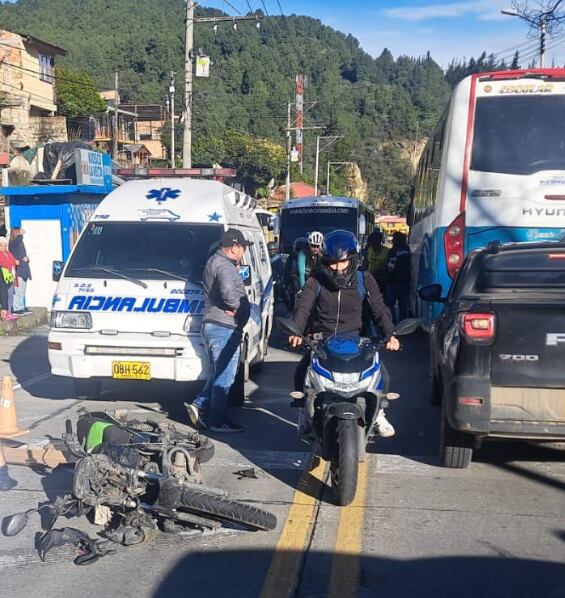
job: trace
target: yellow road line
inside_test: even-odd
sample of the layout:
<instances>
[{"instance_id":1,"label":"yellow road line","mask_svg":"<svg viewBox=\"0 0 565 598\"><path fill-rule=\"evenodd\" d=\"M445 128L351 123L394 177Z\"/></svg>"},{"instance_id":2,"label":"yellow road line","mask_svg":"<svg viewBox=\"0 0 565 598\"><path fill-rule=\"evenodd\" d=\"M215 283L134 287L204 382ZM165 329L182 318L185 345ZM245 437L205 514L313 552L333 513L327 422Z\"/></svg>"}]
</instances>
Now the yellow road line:
<instances>
[{"instance_id":1,"label":"yellow road line","mask_svg":"<svg viewBox=\"0 0 565 598\"><path fill-rule=\"evenodd\" d=\"M359 464L358 484L355 499L349 506L341 508L340 518L332 563L332 570L330 582L329 598L354 598L357 594L360 568L359 563L359 556L362 551L362 546L365 503L368 475L368 468L367 461Z\"/></svg>"},{"instance_id":2,"label":"yellow road line","mask_svg":"<svg viewBox=\"0 0 565 598\"><path fill-rule=\"evenodd\" d=\"M261 594L261 598L287 598L293 594L296 586L303 556L309 542L319 505L319 499L323 489L327 462L320 460L319 464L311 472L305 472L293 497L293 503L290 509L273 557Z\"/></svg>"}]
</instances>

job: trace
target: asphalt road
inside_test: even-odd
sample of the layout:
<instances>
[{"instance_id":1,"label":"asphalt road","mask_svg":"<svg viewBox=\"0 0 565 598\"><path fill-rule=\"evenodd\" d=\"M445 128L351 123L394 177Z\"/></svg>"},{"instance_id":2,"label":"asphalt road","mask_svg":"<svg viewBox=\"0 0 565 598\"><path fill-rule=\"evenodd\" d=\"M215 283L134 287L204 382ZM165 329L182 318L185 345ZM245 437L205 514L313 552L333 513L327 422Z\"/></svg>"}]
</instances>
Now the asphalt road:
<instances>
[{"instance_id":1,"label":"asphalt road","mask_svg":"<svg viewBox=\"0 0 565 598\"><path fill-rule=\"evenodd\" d=\"M309 447L296 439L295 416L288 399L294 365L300 356L274 341L262 374L247 385L248 402L233 417L247 427L246 434L215 437L216 455L204 468L205 483L229 489L232 497L258 505L276 513L279 522L276 531L255 533L226 528L216 532L159 535L151 544L128 548L117 547L117 552L88 567L75 567L70 546L53 550L42 564L33 545L40 525L36 517L17 538L0 537L0 589L2 596L35 597L90 596L148 597L177 596L232 598L294 596L308 598L327 596L395 597L460 596L565 597L565 450L553 447L538 447L523 443L485 444L468 470L448 470L438 466L439 410L428 403L426 338L418 334L405 339L402 353L384 356L391 375L392 386L402 397L390 406L389 417L398 431L394 438L378 440L370 446L368 458L361 467L359 488L354 504L346 508L334 507L323 464L309 471ZM101 401L76 401L70 382L50 376L46 356L46 329L27 336L0 339L0 374L11 373L17 383L16 400L20 424L31 432L18 440L39 447L51 437L61 437L67 417L73 419L81 408L126 408L136 415L168 418L183 425L188 422L181 402L194 394L195 386L154 383L108 383ZM11 466L18 487L0 495L0 518L68 491L73 472L68 465L53 470ZM96 533L97 529L84 519L61 522ZM253 467L258 479L238 477L234 472Z\"/></svg>"}]
</instances>

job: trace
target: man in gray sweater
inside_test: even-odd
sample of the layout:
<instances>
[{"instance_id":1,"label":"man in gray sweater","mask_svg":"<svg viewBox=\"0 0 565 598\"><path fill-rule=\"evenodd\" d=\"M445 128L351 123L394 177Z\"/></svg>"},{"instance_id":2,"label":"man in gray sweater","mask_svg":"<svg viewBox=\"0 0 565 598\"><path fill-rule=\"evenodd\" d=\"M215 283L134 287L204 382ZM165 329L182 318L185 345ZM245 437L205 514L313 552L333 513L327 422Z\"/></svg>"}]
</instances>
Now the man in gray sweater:
<instances>
[{"instance_id":1,"label":"man in gray sweater","mask_svg":"<svg viewBox=\"0 0 565 598\"><path fill-rule=\"evenodd\" d=\"M240 263L247 247L254 243L246 240L242 232L236 229L229 229L222 234L219 249L208 259L203 278L206 304L202 334L209 358L209 375L205 387L192 403L185 405L192 424L201 426L214 432L243 432L244 428L228 419L228 400L229 392L235 378L239 363L242 331L249 318L250 308L244 284L239 272Z\"/></svg>"}]
</instances>

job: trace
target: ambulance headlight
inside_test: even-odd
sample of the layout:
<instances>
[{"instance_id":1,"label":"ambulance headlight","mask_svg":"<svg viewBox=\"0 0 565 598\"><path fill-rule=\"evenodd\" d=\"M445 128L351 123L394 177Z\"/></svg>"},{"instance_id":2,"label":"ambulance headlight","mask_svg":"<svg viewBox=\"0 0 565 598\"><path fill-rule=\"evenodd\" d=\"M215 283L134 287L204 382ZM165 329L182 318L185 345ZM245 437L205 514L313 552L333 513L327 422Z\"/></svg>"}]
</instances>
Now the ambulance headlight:
<instances>
[{"instance_id":1,"label":"ambulance headlight","mask_svg":"<svg viewBox=\"0 0 565 598\"><path fill-rule=\"evenodd\" d=\"M200 334L202 329L203 321L203 316L197 316L189 315L186 319L184 325L184 329L186 333L193 334Z\"/></svg>"},{"instance_id":2,"label":"ambulance headlight","mask_svg":"<svg viewBox=\"0 0 565 598\"><path fill-rule=\"evenodd\" d=\"M92 328L92 320L90 312L59 311L51 311L50 324L51 328L85 329L89 329Z\"/></svg>"}]
</instances>

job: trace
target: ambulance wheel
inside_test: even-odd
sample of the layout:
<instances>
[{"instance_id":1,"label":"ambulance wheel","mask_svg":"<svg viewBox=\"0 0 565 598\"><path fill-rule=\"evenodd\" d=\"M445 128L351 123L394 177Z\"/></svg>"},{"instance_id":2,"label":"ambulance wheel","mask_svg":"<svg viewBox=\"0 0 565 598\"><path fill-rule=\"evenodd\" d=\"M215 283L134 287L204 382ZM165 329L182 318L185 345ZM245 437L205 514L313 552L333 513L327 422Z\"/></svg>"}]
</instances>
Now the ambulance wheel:
<instances>
[{"instance_id":1,"label":"ambulance wheel","mask_svg":"<svg viewBox=\"0 0 565 598\"><path fill-rule=\"evenodd\" d=\"M97 378L93 379L73 379L75 399L89 400L90 399L95 400L100 398L102 387L102 380Z\"/></svg>"},{"instance_id":2,"label":"ambulance wheel","mask_svg":"<svg viewBox=\"0 0 565 598\"><path fill-rule=\"evenodd\" d=\"M236 374L235 379L230 389L228 400L228 405L237 407L243 405L245 398L245 374L246 368L244 363L241 363L238 369Z\"/></svg>"}]
</instances>

